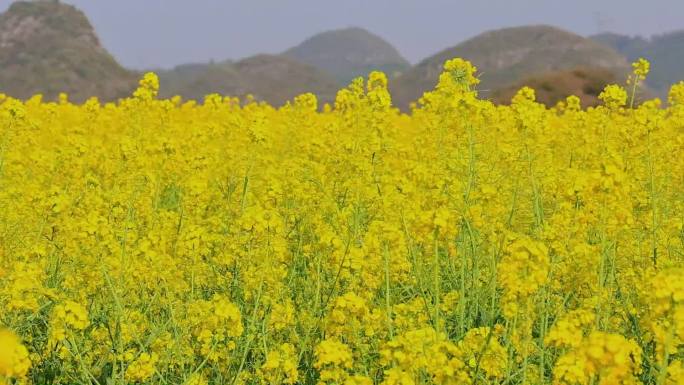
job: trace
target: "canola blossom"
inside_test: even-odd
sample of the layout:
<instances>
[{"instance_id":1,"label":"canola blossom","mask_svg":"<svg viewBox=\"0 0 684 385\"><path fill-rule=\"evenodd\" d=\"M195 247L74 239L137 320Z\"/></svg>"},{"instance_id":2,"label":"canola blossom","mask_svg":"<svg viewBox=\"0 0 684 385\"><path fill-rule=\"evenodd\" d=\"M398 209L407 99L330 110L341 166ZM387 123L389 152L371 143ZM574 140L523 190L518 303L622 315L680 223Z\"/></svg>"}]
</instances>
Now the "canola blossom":
<instances>
[{"instance_id":1,"label":"canola blossom","mask_svg":"<svg viewBox=\"0 0 684 385\"><path fill-rule=\"evenodd\" d=\"M410 115L394 109L385 74L375 72L340 91L333 105L320 106L314 94L304 94L280 109L259 102L209 94L202 103L158 99L158 78L147 73L132 97L104 105L95 98L76 106L63 94L57 102L0 96L0 384L377 385L537 384L572 385L684 384L684 82L673 86L665 108L658 99L635 104L635 94L650 69L647 61L636 62L628 89L612 84L601 93L602 106L584 110L575 96L550 109L536 102L534 89L522 88L507 107L477 97L477 68L462 59L448 60L436 87L414 104Z\"/></svg>"}]
</instances>

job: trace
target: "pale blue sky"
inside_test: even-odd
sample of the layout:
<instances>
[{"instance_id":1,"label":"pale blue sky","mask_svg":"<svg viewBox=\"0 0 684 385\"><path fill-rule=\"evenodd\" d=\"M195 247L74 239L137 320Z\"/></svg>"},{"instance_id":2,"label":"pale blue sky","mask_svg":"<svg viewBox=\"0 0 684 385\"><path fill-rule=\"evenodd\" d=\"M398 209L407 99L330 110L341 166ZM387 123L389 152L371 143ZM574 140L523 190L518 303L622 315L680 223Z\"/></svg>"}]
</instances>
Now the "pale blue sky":
<instances>
[{"instance_id":1,"label":"pale blue sky","mask_svg":"<svg viewBox=\"0 0 684 385\"><path fill-rule=\"evenodd\" d=\"M594 33L601 29L630 34L650 35L684 28L684 0L472 0L468 1L446 0L135 0L63 0L84 10L95 26L104 45L124 65L135 68L167 67L188 62L242 58L257 53L278 53L320 31L351 26L363 27L386 38L410 61L416 62L442 49L489 29L526 24L551 24L585 35ZM0 0L0 10L4 10L12 0Z\"/></svg>"}]
</instances>

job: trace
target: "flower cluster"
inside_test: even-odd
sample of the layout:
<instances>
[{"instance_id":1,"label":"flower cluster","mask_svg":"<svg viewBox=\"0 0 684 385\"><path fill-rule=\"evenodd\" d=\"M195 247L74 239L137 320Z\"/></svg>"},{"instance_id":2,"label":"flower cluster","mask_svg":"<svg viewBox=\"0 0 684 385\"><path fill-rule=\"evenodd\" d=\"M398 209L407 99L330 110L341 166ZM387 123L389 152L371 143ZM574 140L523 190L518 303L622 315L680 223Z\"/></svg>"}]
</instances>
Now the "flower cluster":
<instances>
[{"instance_id":1,"label":"flower cluster","mask_svg":"<svg viewBox=\"0 0 684 385\"><path fill-rule=\"evenodd\" d=\"M641 372L641 350L635 342L618 335L599 332L593 332L577 347L559 358L554 369L554 384L585 384L593 382L601 385L618 384L639 384L637 375Z\"/></svg>"},{"instance_id":2,"label":"flower cluster","mask_svg":"<svg viewBox=\"0 0 684 385\"><path fill-rule=\"evenodd\" d=\"M0 332L0 385L11 379L24 380L31 366L31 362L29 358L29 352L16 335L7 330L3 329Z\"/></svg>"}]
</instances>

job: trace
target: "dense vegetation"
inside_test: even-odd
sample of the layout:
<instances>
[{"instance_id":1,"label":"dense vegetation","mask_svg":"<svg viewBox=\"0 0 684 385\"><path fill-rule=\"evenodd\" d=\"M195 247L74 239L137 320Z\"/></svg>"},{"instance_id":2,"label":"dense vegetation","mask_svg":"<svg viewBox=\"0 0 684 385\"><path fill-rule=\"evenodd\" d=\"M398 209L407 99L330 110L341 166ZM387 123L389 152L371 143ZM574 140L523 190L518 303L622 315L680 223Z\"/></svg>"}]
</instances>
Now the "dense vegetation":
<instances>
[{"instance_id":1,"label":"dense vegetation","mask_svg":"<svg viewBox=\"0 0 684 385\"><path fill-rule=\"evenodd\" d=\"M463 59L447 61L436 88L425 94L410 116L393 108L385 74L376 72L338 92L334 105L319 110L315 95L303 94L283 108L209 94L202 105L177 99L157 100L159 84L155 74L146 75L133 95L113 105L91 99L81 105L70 104L65 95L56 103L0 97L0 308L0 382L30 384L500 384L680 384L684 379L684 189L684 82L672 87L667 109L656 99L634 106L633 95L649 70L647 61L635 62L629 90L613 84L600 93L601 106L584 110L575 96L550 109L536 102L534 90L522 88L508 107L477 99L475 68Z\"/></svg>"}]
</instances>

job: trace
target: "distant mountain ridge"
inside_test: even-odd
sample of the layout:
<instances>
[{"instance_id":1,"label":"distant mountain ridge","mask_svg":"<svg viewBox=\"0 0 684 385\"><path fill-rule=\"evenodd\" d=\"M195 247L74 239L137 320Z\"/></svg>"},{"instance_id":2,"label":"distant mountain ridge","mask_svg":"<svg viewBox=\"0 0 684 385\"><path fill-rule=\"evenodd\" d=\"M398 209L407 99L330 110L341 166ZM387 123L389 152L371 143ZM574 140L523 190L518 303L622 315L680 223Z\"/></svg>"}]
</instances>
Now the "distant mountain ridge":
<instances>
[{"instance_id":1,"label":"distant mountain ridge","mask_svg":"<svg viewBox=\"0 0 684 385\"><path fill-rule=\"evenodd\" d=\"M402 72L410 68L410 64L399 52L396 48L382 38L364 29L355 27L328 31L314 35L298 45L285 51L283 55L310 65L330 74L338 80L342 85L347 85L354 77L365 76L373 70L383 71L389 76Z\"/></svg>"},{"instance_id":2,"label":"distant mountain ridge","mask_svg":"<svg viewBox=\"0 0 684 385\"><path fill-rule=\"evenodd\" d=\"M390 79L390 87L395 105L406 111L409 105L435 86L444 62L454 57L463 57L478 66L480 96L504 104L518 88L527 85L537 88L539 100L550 105L571 93L577 93L587 105L595 105L597 94L607 82L621 83L629 71L629 62L643 55L653 63L647 85L662 97L671 84L684 78L684 30L647 39L607 33L587 38L551 26L537 25L488 31L429 57L412 67L393 46L379 36L360 28L350 28L323 32L278 55L261 54L235 61L184 64L170 70L160 70L160 97L180 96L200 101L209 93L243 97L250 94L277 107L305 92L315 93L321 102L333 102L338 90L354 78L376 70L385 71ZM108 102L131 95L142 72L125 69L102 46L86 15L74 7L55 0L40 1L15 1L0 17L0 92L24 99L38 93L53 101L61 91L69 93L72 100L80 102L94 95Z\"/></svg>"},{"instance_id":3,"label":"distant mountain ridge","mask_svg":"<svg viewBox=\"0 0 684 385\"><path fill-rule=\"evenodd\" d=\"M21 2L12 3L6 12L0 14L0 91L21 98L27 98L40 92L46 99L53 99L61 92L67 92L72 100L81 101L91 96L97 96L105 100L111 100L128 95L134 90L138 76L135 72L126 70L102 47L92 26L85 15L73 6L53 1Z\"/></svg>"},{"instance_id":4,"label":"distant mountain ridge","mask_svg":"<svg viewBox=\"0 0 684 385\"><path fill-rule=\"evenodd\" d=\"M684 29L652 37L648 39L638 36L634 37L612 33L604 33L590 37L597 41L610 46L625 56L628 60L633 61L642 56L652 62L651 71L645 82L662 96L666 94L672 84L684 80Z\"/></svg>"},{"instance_id":5,"label":"distant mountain ridge","mask_svg":"<svg viewBox=\"0 0 684 385\"><path fill-rule=\"evenodd\" d=\"M444 50L424 60L391 83L392 93L398 105L405 109L410 102L418 100L424 92L433 88L436 84L444 62L452 57L460 57L470 61L477 66L481 81L478 89L482 90L481 97L488 97L492 91L510 86L516 82L533 75L560 70L570 70L578 67L607 68L620 73L627 73L629 66L625 58L611 48L597 42L552 26L539 25L507 28L485 32L450 48Z\"/></svg>"},{"instance_id":6,"label":"distant mountain ridge","mask_svg":"<svg viewBox=\"0 0 684 385\"><path fill-rule=\"evenodd\" d=\"M181 65L169 70L152 70L158 74L160 81L160 97L165 98L170 98L177 95L181 96L186 99L202 101L203 97L211 93L217 93L223 95L241 95L246 93L246 85L229 60L224 62L210 63L197 63Z\"/></svg>"},{"instance_id":7,"label":"distant mountain ridge","mask_svg":"<svg viewBox=\"0 0 684 385\"><path fill-rule=\"evenodd\" d=\"M94 95L104 101L111 101L131 95L142 72L125 69L104 49L87 17L75 7L55 1L15 1L0 17L0 92L22 99L26 99L36 94L42 94L47 100L54 100L62 92L68 93L71 100L81 102ZM165 97L180 95L186 99L202 100L209 93L243 97L250 93L257 99L278 106L300 94L307 92L315 93L324 102L331 102L341 85L331 76L311 66L280 55L258 55L235 62L203 63L182 65L170 70L158 71L161 85L160 96Z\"/></svg>"},{"instance_id":8,"label":"distant mountain ridge","mask_svg":"<svg viewBox=\"0 0 684 385\"><path fill-rule=\"evenodd\" d=\"M280 55L260 54L236 62L228 61L217 63L181 65L171 70L158 71L160 78L160 97L169 97L179 95L187 99L202 100L205 95L212 93L241 97L251 94L258 100L265 101L275 106L280 106L300 94L308 92L316 94L322 102L331 102L340 86L332 77L310 66Z\"/></svg>"}]
</instances>

